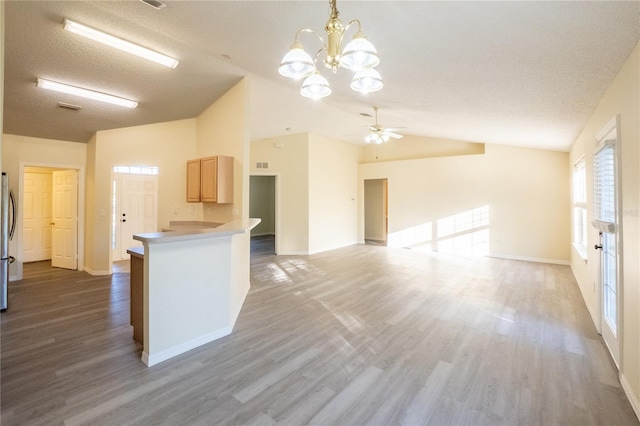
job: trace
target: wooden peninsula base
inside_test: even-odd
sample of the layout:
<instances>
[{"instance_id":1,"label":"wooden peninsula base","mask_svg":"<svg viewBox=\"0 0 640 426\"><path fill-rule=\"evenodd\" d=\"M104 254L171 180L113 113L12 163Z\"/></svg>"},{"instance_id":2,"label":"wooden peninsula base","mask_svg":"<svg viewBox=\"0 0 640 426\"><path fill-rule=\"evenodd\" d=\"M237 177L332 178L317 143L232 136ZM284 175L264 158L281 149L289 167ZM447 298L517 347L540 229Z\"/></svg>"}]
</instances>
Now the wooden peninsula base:
<instances>
[{"instance_id":1,"label":"wooden peninsula base","mask_svg":"<svg viewBox=\"0 0 640 426\"><path fill-rule=\"evenodd\" d=\"M144 297L144 247L135 247L127 250L127 253L130 254L130 323L133 327L133 339L143 345L144 343L143 313Z\"/></svg>"}]
</instances>

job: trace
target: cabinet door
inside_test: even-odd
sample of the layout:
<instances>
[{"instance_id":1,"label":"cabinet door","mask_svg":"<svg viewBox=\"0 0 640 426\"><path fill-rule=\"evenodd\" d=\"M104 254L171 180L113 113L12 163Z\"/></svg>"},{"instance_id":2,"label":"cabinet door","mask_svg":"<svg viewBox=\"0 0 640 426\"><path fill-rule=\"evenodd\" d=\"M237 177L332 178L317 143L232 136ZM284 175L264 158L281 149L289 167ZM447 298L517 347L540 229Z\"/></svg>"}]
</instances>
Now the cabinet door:
<instances>
[{"instance_id":1,"label":"cabinet door","mask_svg":"<svg viewBox=\"0 0 640 426\"><path fill-rule=\"evenodd\" d=\"M227 156L218 156L217 169L217 203L221 204L224 203L233 203L234 187L234 158Z\"/></svg>"},{"instance_id":2,"label":"cabinet door","mask_svg":"<svg viewBox=\"0 0 640 426\"><path fill-rule=\"evenodd\" d=\"M201 183L201 202L217 202L217 175L218 171L217 162L217 157L209 157L200 159L200 163L201 171L200 169Z\"/></svg>"},{"instance_id":3,"label":"cabinet door","mask_svg":"<svg viewBox=\"0 0 640 426\"><path fill-rule=\"evenodd\" d=\"M201 159L196 160L191 160L187 162L187 202L201 202Z\"/></svg>"}]
</instances>

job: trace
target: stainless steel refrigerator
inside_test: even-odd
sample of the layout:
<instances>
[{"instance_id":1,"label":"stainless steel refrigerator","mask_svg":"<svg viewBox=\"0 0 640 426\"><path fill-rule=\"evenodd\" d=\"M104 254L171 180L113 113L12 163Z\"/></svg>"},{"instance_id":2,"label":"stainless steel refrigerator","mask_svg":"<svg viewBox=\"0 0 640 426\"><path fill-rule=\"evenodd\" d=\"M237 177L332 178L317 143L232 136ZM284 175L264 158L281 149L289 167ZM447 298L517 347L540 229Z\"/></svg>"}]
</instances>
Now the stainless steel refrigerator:
<instances>
[{"instance_id":1,"label":"stainless steel refrigerator","mask_svg":"<svg viewBox=\"0 0 640 426\"><path fill-rule=\"evenodd\" d=\"M14 262L15 258L9 255L9 241L13 239L16 222L16 213L15 200L12 192L9 187L9 178L7 173L2 172L2 178L0 188L0 310L3 311L7 309L8 305L8 293L9 271L10 264Z\"/></svg>"}]
</instances>

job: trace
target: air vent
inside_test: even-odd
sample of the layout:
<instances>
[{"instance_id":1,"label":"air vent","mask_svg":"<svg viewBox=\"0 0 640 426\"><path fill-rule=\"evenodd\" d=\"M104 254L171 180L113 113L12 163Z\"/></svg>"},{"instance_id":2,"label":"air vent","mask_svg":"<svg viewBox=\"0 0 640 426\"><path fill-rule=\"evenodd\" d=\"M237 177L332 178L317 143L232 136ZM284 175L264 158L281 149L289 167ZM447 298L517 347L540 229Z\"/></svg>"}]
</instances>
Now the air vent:
<instances>
[{"instance_id":1,"label":"air vent","mask_svg":"<svg viewBox=\"0 0 640 426\"><path fill-rule=\"evenodd\" d=\"M269 163L267 162L257 162L256 164L256 168L268 169L267 168L269 167Z\"/></svg>"},{"instance_id":2,"label":"air vent","mask_svg":"<svg viewBox=\"0 0 640 426\"><path fill-rule=\"evenodd\" d=\"M78 110L82 109L82 106L71 104L63 102L58 102L58 106L66 109L78 111Z\"/></svg>"},{"instance_id":3,"label":"air vent","mask_svg":"<svg viewBox=\"0 0 640 426\"><path fill-rule=\"evenodd\" d=\"M167 5L157 0L139 0L142 2L158 10L163 8Z\"/></svg>"}]
</instances>

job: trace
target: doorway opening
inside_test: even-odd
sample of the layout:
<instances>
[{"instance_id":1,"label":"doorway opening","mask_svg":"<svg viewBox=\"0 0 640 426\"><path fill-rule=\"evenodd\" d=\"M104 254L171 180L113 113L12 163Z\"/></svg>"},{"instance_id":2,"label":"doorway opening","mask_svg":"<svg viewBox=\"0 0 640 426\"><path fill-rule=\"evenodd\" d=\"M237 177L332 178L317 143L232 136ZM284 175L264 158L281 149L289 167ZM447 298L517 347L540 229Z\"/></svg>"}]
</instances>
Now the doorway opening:
<instances>
[{"instance_id":1,"label":"doorway opening","mask_svg":"<svg viewBox=\"0 0 640 426\"><path fill-rule=\"evenodd\" d=\"M388 225L388 180L386 179L378 179L364 180L364 227L365 225L364 239L366 244L387 245Z\"/></svg>"},{"instance_id":2,"label":"doorway opening","mask_svg":"<svg viewBox=\"0 0 640 426\"><path fill-rule=\"evenodd\" d=\"M251 251L252 255L259 255L278 254L279 229L278 187L277 175L250 175L250 189L249 212L250 217L261 219L261 223L251 231Z\"/></svg>"},{"instance_id":3,"label":"doorway opening","mask_svg":"<svg viewBox=\"0 0 640 426\"><path fill-rule=\"evenodd\" d=\"M75 165L28 163L21 163L19 170L19 194L18 198L19 218L17 225L18 241L17 254L17 280L23 279L23 264L33 262L50 262L52 267L76 270L84 270L84 167Z\"/></svg>"}]
</instances>

